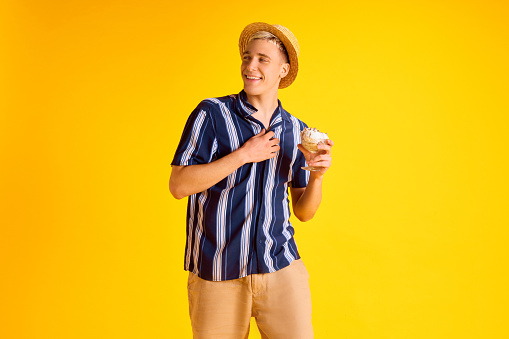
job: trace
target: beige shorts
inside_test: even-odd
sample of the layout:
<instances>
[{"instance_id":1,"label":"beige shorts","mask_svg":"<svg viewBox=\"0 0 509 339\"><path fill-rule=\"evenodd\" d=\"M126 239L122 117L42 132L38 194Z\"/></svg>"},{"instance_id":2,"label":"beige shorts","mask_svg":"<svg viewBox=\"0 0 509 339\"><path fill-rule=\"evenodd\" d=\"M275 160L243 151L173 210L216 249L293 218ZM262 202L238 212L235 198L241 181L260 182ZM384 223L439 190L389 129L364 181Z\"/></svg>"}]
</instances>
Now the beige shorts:
<instances>
[{"instance_id":1,"label":"beige shorts","mask_svg":"<svg viewBox=\"0 0 509 339\"><path fill-rule=\"evenodd\" d=\"M194 338L221 339L233 338L238 339L248 338L251 317L255 317L262 338L279 339L286 339L313 338L313 330L311 322L311 298L309 286L309 274L301 259L293 261L289 266L273 273L255 274L239 279L217 282L204 280L190 272L188 280L188 294L190 315Z\"/></svg>"}]
</instances>

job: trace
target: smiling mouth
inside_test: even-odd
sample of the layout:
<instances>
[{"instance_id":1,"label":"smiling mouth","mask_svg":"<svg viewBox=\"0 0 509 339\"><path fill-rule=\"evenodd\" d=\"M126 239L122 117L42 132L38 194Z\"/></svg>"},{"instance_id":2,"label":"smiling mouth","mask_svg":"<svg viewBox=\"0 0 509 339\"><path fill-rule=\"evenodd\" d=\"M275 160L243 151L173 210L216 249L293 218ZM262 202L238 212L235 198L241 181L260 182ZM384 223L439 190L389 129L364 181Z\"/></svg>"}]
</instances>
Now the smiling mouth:
<instances>
[{"instance_id":1,"label":"smiling mouth","mask_svg":"<svg viewBox=\"0 0 509 339\"><path fill-rule=\"evenodd\" d=\"M261 80L261 77L257 77L249 76L246 75L245 77L250 80Z\"/></svg>"}]
</instances>

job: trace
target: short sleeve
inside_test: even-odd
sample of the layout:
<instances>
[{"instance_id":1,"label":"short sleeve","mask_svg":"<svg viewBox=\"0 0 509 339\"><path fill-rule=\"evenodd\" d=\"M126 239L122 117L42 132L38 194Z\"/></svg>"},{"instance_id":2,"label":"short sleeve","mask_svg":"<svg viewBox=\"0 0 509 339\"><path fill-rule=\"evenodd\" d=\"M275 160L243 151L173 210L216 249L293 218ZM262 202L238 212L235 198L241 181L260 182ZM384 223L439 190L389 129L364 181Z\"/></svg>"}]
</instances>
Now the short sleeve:
<instances>
[{"instance_id":1,"label":"short sleeve","mask_svg":"<svg viewBox=\"0 0 509 339\"><path fill-rule=\"evenodd\" d=\"M213 109L210 104L202 101L193 111L190 115L186 123L178 146L171 165L184 166L209 163L213 160L217 146L215 135L215 130L212 122L211 113Z\"/></svg>"}]
</instances>

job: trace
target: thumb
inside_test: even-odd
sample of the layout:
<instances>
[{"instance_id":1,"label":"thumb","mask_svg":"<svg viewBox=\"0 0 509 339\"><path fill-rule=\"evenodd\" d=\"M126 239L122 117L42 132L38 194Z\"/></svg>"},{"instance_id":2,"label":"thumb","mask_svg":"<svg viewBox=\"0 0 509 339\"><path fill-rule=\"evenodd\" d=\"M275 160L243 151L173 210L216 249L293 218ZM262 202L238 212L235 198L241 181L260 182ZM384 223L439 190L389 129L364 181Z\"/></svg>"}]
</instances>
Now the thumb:
<instances>
[{"instance_id":1,"label":"thumb","mask_svg":"<svg viewBox=\"0 0 509 339\"><path fill-rule=\"evenodd\" d=\"M265 128L261 128L263 129L255 136L261 136L265 134L266 132Z\"/></svg>"},{"instance_id":2,"label":"thumb","mask_svg":"<svg viewBox=\"0 0 509 339\"><path fill-rule=\"evenodd\" d=\"M298 144L297 146L300 151L306 155L310 152L304 148L302 144Z\"/></svg>"}]
</instances>

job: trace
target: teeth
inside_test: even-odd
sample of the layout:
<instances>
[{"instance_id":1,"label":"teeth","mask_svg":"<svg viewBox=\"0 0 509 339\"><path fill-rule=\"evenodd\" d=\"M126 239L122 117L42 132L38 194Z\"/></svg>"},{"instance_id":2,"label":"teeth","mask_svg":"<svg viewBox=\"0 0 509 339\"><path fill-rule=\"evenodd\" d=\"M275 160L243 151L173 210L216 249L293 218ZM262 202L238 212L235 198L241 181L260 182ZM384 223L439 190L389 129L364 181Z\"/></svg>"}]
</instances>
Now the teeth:
<instances>
[{"instance_id":1,"label":"teeth","mask_svg":"<svg viewBox=\"0 0 509 339\"><path fill-rule=\"evenodd\" d=\"M257 80L262 78L253 77L245 76L249 79Z\"/></svg>"}]
</instances>

